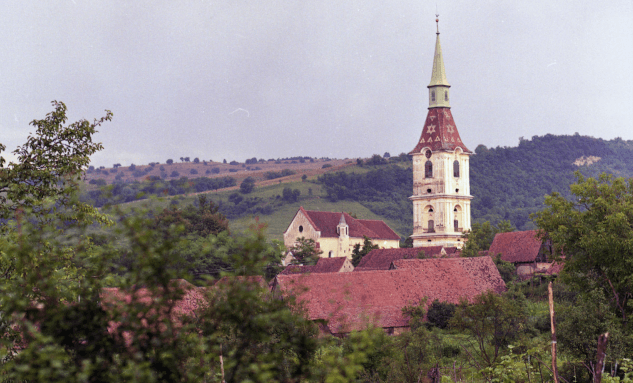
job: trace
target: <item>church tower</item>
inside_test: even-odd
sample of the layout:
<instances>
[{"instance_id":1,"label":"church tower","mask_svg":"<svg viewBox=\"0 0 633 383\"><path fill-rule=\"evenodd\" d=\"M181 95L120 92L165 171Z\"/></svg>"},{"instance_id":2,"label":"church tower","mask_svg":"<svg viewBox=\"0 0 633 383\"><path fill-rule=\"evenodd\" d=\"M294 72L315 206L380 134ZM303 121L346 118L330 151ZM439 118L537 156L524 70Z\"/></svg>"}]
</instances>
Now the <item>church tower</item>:
<instances>
[{"instance_id":1,"label":"church tower","mask_svg":"<svg viewBox=\"0 0 633 383\"><path fill-rule=\"evenodd\" d=\"M429 109L420 139L411 153L413 157L413 194L410 198L413 203L413 247L436 246L463 247L462 233L470 229L470 202L473 197L470 195L469 174L469 157L472 153L462 142L451 113L449 92L450 86L447 81L440 42L438 25L431 81L429 85Z\"/></svg>"}]
</instances>

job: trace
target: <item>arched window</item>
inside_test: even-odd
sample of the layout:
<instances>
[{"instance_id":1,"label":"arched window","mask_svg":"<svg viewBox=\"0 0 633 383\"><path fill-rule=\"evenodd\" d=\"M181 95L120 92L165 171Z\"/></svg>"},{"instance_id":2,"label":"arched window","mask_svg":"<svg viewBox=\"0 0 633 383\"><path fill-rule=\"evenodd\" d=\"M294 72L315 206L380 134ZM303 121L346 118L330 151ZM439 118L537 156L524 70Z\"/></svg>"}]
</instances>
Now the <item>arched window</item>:
<instances>
[{"instance_id":1,"label":"arched window","mask_svg":"<svg viewBox=\"0 0 633 383\"><path fill-rule=\"evenodd\" d=\"M445 101L448 101L448 91L445 91Z\"/></svg>"},{"instance_id":2,"label":"arched window","mask_svg":"<svg viewBox=\"0 0 633 383\"><path fill-rule=\"evenodd\" d=\"M431 101L434 102L435 102L435 92L433 89L431 92Z\"/></svg>"},{"instance_id":3,"label":"arched window","mask_svg":"<svg viewBox=\"0 0 633 383\"><path fill-rule=\"evenodd\" d=\"M460 177L460 170L459 161L455 160L453 163L454 178L455 177Z\"/></svg>"},{"instance_id":4,"label":"arched window","mask_svg":"<svg viewBox=\"0 0 633 383\"><path fill-rule=\"evenodd\" d=\"M425 178L432 178L433 176L433 164L429 159L425 164Z\"/></svg>"},{"instance_id":5,"label":"arched window","mask_svg":"<svg viewBox=\"0 0 633 383\"><path fill-rule=\"evenodd\" d=\"M332 257L333 251L329 251L328 256L330 259Z\"/></svg>"},{"instance_id":6,"label":"arched window","mask_svg":"<svg viewBox=\"0 0 633 383\"><path fill-rule=\"evenodd\" d=\"M433 220L429 220L428 223L428 231L429 233L433 233L435 232L434 227L434 222Z\"/></svg>"}]
</instances>

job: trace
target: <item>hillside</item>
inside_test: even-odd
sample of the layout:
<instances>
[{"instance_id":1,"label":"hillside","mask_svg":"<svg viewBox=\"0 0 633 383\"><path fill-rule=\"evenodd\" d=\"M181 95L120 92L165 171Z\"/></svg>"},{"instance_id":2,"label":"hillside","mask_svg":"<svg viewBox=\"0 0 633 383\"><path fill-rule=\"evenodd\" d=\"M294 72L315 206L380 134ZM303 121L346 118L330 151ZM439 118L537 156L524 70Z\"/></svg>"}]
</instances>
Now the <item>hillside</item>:
<instances>
[{"instance_id":1,"label":"hillside","mask_svg":"<svg viewBox=\"0 0 633 383\"><path fill-rule=\"evenodd\" d=\"M280 239L283 231L300 205L310 209L353 212L360 218L384 219L402 236L410 236L412 223L412 207L409 198L412 188L411 164L406 155L386 159L376 156L362 162L346 160L270 161L254 165L238 164L166 164L181 173L191 169L220 167L221 171L210 178L218 181L230 177L234 179L233 186L200 190L199 185L211 185L207 174L192 174L189 178L167 179L146 177L125 182L116 182L108 189L130 198L119 202L135 201L152 193L167 196L187 193L189 195L215 189L209 196L231 220L231 226L237 230L246 229L255 215L268 224L271 237ZM626 177L633 177L633 141L614 140L608 141L585 136L546 136L521 139L518 146L489 148L479 144L470 162L473 222L509 220L518 230L527 230L533 227L528 215L541 209L545 195L556 192L568 195L569 185L575 181L574 170L591 177L604 172ZM236 193L240 182L249 175L256 179L255 190L249 194ZM195 198L176 196L167 201L151 203L163 205L191 203ZM89 185L83 198L89 200L97 193L105 193L94 185ZM280 173L285 168L295 174L266 180L268 171ZM110 198L111 203L119 203L114 199ZM134 202L130 206L136 206L140 202ZM152 167L161 171L158 165ZM298 194L292 196L294 189ZM89 180L96 176L89 175Z\"/></svg>"}]
</instances>

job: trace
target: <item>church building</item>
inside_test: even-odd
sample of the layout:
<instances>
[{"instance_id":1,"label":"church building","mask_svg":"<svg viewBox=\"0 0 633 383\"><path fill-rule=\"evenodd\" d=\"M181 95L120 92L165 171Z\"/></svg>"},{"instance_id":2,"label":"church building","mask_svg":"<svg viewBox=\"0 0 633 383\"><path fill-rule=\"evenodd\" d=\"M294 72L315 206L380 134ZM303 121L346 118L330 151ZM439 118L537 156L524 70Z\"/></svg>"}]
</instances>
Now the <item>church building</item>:
<instances>
[{"instance_id":1,"label":"church building","mask_svg":"<svg viewBox=\"0 0 633 383\"><path fill-rule=\"evenodd\" d=\"M414 224L412 238L414 247L438 246L462 248L463 244L462 233L470 229L471 223L470 204L471 200L469 180L469 157L472 153L464 144L461 139L451 112L450 101L450 86L447 80L440 42L438 25L431 81L429 85L429 105L428 112L421 136L416 146L409 154L413 156L413 194L410 198L413 203L413 220Z\"/></svg>"}]
</instances>

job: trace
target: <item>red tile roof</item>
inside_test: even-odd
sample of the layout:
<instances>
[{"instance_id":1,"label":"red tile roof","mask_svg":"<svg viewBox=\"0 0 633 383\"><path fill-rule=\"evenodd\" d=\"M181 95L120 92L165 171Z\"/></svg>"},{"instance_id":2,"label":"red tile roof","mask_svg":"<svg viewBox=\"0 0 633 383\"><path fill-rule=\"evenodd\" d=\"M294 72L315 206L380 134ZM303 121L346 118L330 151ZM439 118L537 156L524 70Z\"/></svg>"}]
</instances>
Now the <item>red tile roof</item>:
<instances>
[{"instance_id":1,"label":"red tile roof","mask_svg":"<svg viewBox=\"0 0 633 383\"><path fill-rule=\"evenodd\" d=\"M536 230L519 231L496 234L494 239L489 249L488 254L494 256L501 254L501 259L505 261L514 263L529 262L535 262L541 248L542 242L536 235Z\"/></svg>"},{"instance_id":2,"label":"red tile roof","mask_svg":"<svg viewBox=\"0 0 633 383\"><path fill-rule=\"evenodd\" d=\"M427 258L438 258L441 256L442 246L432 246L428 247L403 248L381 249L377 249L373 250L363 257L354 271L381 270L388 270L393 261L399 259L406 259L417 258L421 251L423 252ZM458 257L460 253L455 247L448 248L444 248L447 254L446 257Z\"/></svg>"},{"instance_id":3,"label":"red tile roof","mask_svg":"<svg viewBox=\"0 0 633 383\"><path fill-rule=\"evenodd\" d=\"M466 153L470 153L462 141L455 125L450 108L431 108L428 113L424 127L419 141L415 148L409 154L418 153L425 147L429 147L433 151L443 150L452 151L459 147Z\"/></svg>"},{"instance_id":4,"label":"red tile roof","mask_svg":"<svg viewBox=\"0 0 633 383\"><path fill-rule=\"evenodd\" d=\"M319 258L316 265L316 272L322 273L326 273L339 272L343 266L347 258L345 257L336 257L332 258Z\"/></svg>"},{"instance_id":5,"label":"red tile roof","mask_svg":"<svg viewBox=\"0 0 633 383\"><path fill-rule=\"evenodd\" d=\"M332 258L319 258L316 265L289 265L279 274L284 275L296 274L313 273L326 273L339 272L345 262L346 257L336 257Z\"/></svg>"},{"instance_id":6,"label":"red tile roof","mask_svg":"<svg viewBox=\"0 0 633 383\"><path fill-rule=\"evenodd\" d=\"M436 278L440 285L447 280L451 280L452 283L443 287L464 292L470 291L468 295L476 295L478 291L483 291L492 290L497 293L505 292L505 285L492 258L487 256L483 257L469 257L434 259L401 259L393 262L394 269L415 269L428 275L428 278Z\"/></svg>"},{"instance_id":7,"label":"red tile roof","mask_svg":"<svg viewBox=\"0 0 633 383\"><path fill-rule=\"evenodd\" d=\"M499 292L505 290L505 285L491 259L466 262L461 259L436 259L401 261L395 262L427 262L420 265L416 263L400 265L401 269L381 271L377 270L358 273L332 273L277 276L277 289L283 294L294 294L305 307L309 319L314 320L320 319L328 321L328 326L332 333L343 333L363 328L370 323L384 328L391 327L408 327L408 319L402 312L402 307L418 304L422 298L428 297L427 305L436 299L457 304L462 297L470 300L489 289ZM475 266L473 271L467 269L471 266Z\"/></svg>"},{"instance_id":8,"label":"red tile roof","mask_svg":"<svg viewBox=\"0 0 633 383\"><path fill-rule=\"evenodd\" d=\"M314 228L316 230L321 232L321 237L338 237L337 227L343 214L346 222L349 227L349 237L360 238L366 236L371 239L386 239L399 240L400 238L387 224L379 220L357 220L346 213L314 211L306 210L300 207L300 211L304 213L308 220Z\"/></svg>"}]
</instances>

